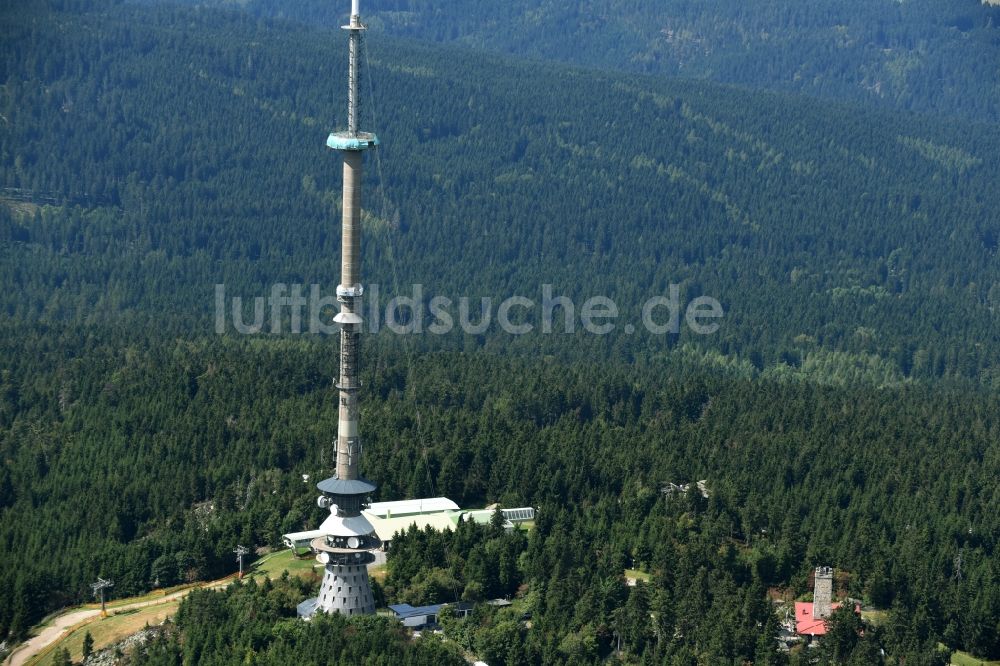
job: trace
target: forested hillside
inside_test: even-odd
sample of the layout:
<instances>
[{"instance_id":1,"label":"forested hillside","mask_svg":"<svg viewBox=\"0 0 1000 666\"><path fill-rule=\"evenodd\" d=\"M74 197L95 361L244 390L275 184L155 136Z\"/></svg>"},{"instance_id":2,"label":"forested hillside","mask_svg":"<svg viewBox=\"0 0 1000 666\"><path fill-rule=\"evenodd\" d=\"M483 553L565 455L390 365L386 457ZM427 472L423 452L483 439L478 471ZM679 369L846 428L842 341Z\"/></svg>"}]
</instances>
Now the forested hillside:
<instances>
[{"instance_id":1,"label":"forested hillside","mask_svg":"<svg viewBox=\"0 0 1000 666\"><path fill-rule=\"evenodd\" d=\"M196 592L186 599L177 616L177 627L185 633L183 643L170 627L154 642L137 655L132 663L165 666L182 664L226 664L244 661L258 665L308 662L314 664L350 666L361 663L377 666L462 666L468 663L456 646L434 639L412 641L396 621L383 617L359 617L348 620L342 616L321 614L306 624L294 616L294 604L305 591L293 580L283 580L274 583L235 585L223 592Z\"/></svg>"},{"instance_id":2,"label":"forested hillside","mask_svg":"<svg viewBox=\"0 0 1000 666\"><path fill-rule=\"evenodd\" d=\"M995 121L1000 120L1000 91L996 86L1000 56L1000 9L976 0L848 0L747 2L743 0L663 0L658 2L531 0L499 2L460 0L444 3L427 0L369 0L364 11L373 29L391 34L591 66L719 81L754 87L795 91L819 97L855 100L907 110ZM238 4L253 15L290 18L335 27L343 23L342 8L324 0L303 0L293 3L276 0L249 0ZM228 0L208 0L208 4L232 6Z\"/></svg>"},{"instance_id":3,"label":"forested hillside","mask_svg":"<svg viewBox=\"0 0 1000 666\"><path fill-rule=\"evenodd\" d=\"M843 573L843 591L887 612L859 638L852 615L815 656L834 662L944 664L939 644L1000 658L998 362L1000 130L993 124L928 118L707 83L578 69L373 34L366 52L364 121L384 142L368 165L363 274L387 296L421 282L425 295L541 298L542 283L575 301L607 294L633 324L644 301L679 283L683 300L713 295L726 311L713 335L634 332L508 335L495 326L477 335L372 335L365 337L363 422L366 475L379 484L379 500L445 494L463 505L535 505L538 524L525 536L487 528L397 538L382 595L415 603L498 594L517 594L533 619L487 609L452 634L462 647L492 663L597 663L621 645L626 662L779 663L768 588L806 594L812 567L829 563ZM215 334L215 284L246 300L268 295L274 283L335 285L339 263L339 159L323 146L328 130L343 125L343 34L335 30L220 9L77 2L6 4L0 12L0 312L0 636L19 637L48 611L86 598L96 575L113 578L119 596L229 572L235 543L278 546L281 533L317 525L314 480L330 472L335 415L336 337L281 333ZM455 645L411 645L382 620L288 622L303 591L293 580L193 596L182 608L176 628L138 658L149 663L287 662L298 647L335 646L316 663L355 663L379 652L396 663L440 663L456 657ZM663 485L706 479L710 496L663 494ZM625 588L625 566L649 572L651 584Z\"/></svg>"},{"instance_id":4,"label":"forested hillside","mask_svg":"<svg viewBox=\"0 0 1000 666\"><path fill-rule=\"evenodd\" d=\"M365 464L383 499L444 494L469 507L493 501L538 507L538 522L526 541L491 547L470 536L407 548L407 538L393 543L388 601L441 602L472 587L488 594L511 593L524 583L535 617L532 631L505 624L520 653L587 661L611 650L611 631L628 631L633 654L759 659L775 647L759 637L771 614L763 590L776 584L807 592L811 566L829 561L850 574L847 592L889 612L889 622L867 639L895 656L928 657L938 640L985 655L996 654L1000 590L996 560L1000 409L996 395L922 388L856 389L726 378L669 361L631 366L512 359L479 352L410 355L371 344L365 359ZM335 369L335 347L324 340L191 340L106 334L100 344L86 332L46 329L37 341L6 339L3 355L11 368L4 380L0 529L7 566L0 574L0 626L19 632L51 606L85 598L94 576L112 577L120 595L231 571L234 544L279 544L279 534L318 524L314 487L300 476L329 474L336 399L328 382ZM653 585L632 603L658 605L662 626L613 612L631 598L620 579L625 566L653 572ZM706 478L711 496L662 494L661 486Z\"/></svg>"},{"instance_id":5,"label":"forested hillside","mask_svg":"<svg viewBox=\"0 0 1000 666\"><path fill-rule=\"evenodd\" d=\"M994 385L1000 350L994 343L1000 293L999 130L995 127L894 116L785 96L524 63L382 39L371 44L367 125L382 134L383 146L369 166L369 242L364 245L366 274L385 294L410 293L410 283L422 283L425 297L491 297L495 303L516 294L540 301L545 282L578 304L594 294L611 297L638 333L629 336L620 324L610 335L508 335L495 326L466 341L420 335L420 345L458 344L559 354L567 358L656 354L684 343L745 375L763 372L844 383L859 380L879 384L954 376ZM258 22L236 13L122 6L109 13L43 13L26 8L5 13L2 175L10 202L0 209L5 310L15 321L127 322L185 332L214 330L215 283L245 300L268 294L273 283L319 283L331 294L339 251L335 220L340 168L323 142L342 104L340 32ZM683 304L702 294L720 300L726 315L715 335L646 335L639 321L642 303L667 293L676 282Z\"/></svg>"}]
</instances>

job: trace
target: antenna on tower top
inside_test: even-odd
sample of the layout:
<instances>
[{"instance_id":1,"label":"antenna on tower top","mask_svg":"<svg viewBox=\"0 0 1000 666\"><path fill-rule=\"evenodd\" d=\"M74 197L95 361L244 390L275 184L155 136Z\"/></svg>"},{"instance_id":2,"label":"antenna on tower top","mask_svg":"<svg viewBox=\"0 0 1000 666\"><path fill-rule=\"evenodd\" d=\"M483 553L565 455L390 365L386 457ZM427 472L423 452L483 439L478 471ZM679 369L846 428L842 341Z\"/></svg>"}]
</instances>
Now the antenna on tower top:
<instances>
[{"instance_id":1,"label":"antenna on tower top","mask_svg":"<svg viewBox=\"0 0 1000 666\"><path fill-rule=\"evenodd\" d=\"M359 0L352 0L351 16L347 25L341 27L350 32L349 43L349 67L348 116L348 128L345 134L358 139L358 100L359 62L361 31L366 28L361 22ZM363 149L368 146L348 148L332 144L328 141L329 147L337 149ZM374 145L377 145L377 139L370 135Z\"/></svg>"}]
</instances>

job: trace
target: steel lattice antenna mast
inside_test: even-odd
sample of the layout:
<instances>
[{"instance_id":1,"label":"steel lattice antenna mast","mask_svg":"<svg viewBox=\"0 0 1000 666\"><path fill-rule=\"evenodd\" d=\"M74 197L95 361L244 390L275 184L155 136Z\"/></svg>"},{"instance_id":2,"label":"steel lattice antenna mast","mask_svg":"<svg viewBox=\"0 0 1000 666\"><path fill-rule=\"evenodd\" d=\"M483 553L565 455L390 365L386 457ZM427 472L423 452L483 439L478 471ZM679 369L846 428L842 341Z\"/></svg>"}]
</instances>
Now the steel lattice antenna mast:
<instances>
[{"instance_id":1,"label":"steel lattice antenna mast","mask_svg":"<svg viewBox=\"0 0 1000 666\"><path fill-rule=\"evenodd\" d=\"M244 556L249 553L249 549L246 547L241 545L237 545L233 552L236 556L238 562L239 568L238 578L241 579L243 578L243 562Z\"/></svg>"},{"instance_id":2,"label":"steel lattice antenna mast","mask_svg":"<svg viewBox=\"0 0 1000 666\"><path fill-rule=\"evenodd\" d=\"M96 597L99 593L101 605L101 615L106 617L105 596L104 590L114 586L113 582L99 577L96 583L90 584Z\"/></svg>"},{"instance_id":3,"label":"steel lattice antenna mast","mask_svg":"<svg viewBox=\"0 0 1000 666\"><path fill-rule=\"evenodd\" d=\"M322 494L317 503L332 513L319 528L325 535L312 540L311 546L325 570L319 596L300 605L299 614L307 617L320 610L352 615L374 613L374 601L368 581L367 565L375 559L369 551L382 545L371 525L360 511L377 487L359 476L359 465L362 449L359 425L359 352L362 318L360 314L363 288L360 282L361 196L364 151L379 144L374 133L359 131L358 94L360 47L363 26L360 19L359 0L352 0L350 22L342 28L349 32L348 127L346 131L330 133L326 144L343 155L342 238L341 278L336 292L341 312L333 319L341 327L339 376L337 383L339 413L335 476L316 484Z\"/></svg>"}]
</instances>

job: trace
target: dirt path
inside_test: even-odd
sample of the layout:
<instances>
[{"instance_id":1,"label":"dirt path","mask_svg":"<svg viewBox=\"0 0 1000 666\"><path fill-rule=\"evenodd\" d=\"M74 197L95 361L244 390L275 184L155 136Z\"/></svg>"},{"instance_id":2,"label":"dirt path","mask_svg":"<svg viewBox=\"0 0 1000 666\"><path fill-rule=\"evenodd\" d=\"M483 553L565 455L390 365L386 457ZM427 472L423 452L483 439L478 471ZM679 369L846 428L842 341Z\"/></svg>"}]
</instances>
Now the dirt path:
<instances>
[{"instance_id":1,"label":"dirt path","mask_svg":"<svg viewBox=\"0 0 1000 666\"><path fill-rule=\"evenodd\" d=\"M5 666L22 666L38 653L70 632L81 624L99 615L101 610L94 608L73 610L54 618L51 625L44 628L35 636L20 645L4 662ZM181 598L195 589L213 588L225 586L233 580L233 575L219 580L170 593L158 598L116 606L108 610L110 615L123 611L136 609L163 604Z\"/></svg>"},{"instance_id":2,"label":"dirt path","mask_svg":"<svg viewBox=\"0 0 1000 666\"><path fill-rule=\"evenodd\" d=\"M31 638L16 649L8 658L5 663L11 666L21 666L29 659L45 647L59 639L63 634L78 624L100 613L97 609L87 609L70 612L55 618L51 625L43 629L38 635Z\"/></svg>"},{"instance_id":3,"label":"dirt path","mask_svg":"<svg viewBox=\"0 0 1000 666\"><path fill-rule=\"evenodd\" d=\"M41 629L39 633L17 647L11 655L3 662L3 666L23 666L34 657L53 644L60 640L85 623L93 619L101 613L98 608L75 608L55 617L48 626ZM110 616L123 611L133 610L162 604L182 598L195 589L214 589L224 587L235 579L235 573L217 580L203 583L169 593L157 598L111 606L107 607ZM257 569L271 558L279 555L284 551L277 551L264 556L253 564L253 571Z\"/></svg>"}]
</instances>

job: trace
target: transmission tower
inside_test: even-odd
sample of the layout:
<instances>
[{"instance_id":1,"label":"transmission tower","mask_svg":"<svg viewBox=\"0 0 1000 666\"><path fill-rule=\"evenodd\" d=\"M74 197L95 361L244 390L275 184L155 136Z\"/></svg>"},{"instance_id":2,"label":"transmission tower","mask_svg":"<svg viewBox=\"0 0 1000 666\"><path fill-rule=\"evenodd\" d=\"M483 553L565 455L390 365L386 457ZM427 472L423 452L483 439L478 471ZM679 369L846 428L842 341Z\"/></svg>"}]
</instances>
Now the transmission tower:
<instances>
[{"instance_id":1,"label":"transmission tower","mask_svg":"<svg viewBox=\"0 0 1000 666\"><path fill-rule=\"evenodd\" d=\"M375 608L366 566L374 561L371 551L382 545L375 530L361 512L376 489L375 485L361 476L360 391L359 351L362 328L361 240L362 230L361 202L364 152L380 143L375 134L359 130L359 105L358 84L362 33L365 29L360 17L359 0L352 0L349 22L343 28L348 32L348 101L347 130L329 134L327 146L342 153L343 168L341 278L336 290L340 311L333 319L341 328L338 380L335 385L338 393L338 425L334 476L319 482L316 487L322 494L317 499L318 506L330 510L330 515L319 528L325 534L309 542L324 570L319 596L300 603L298 613L305 618L319 612L359 615L374 614Z\"/></svg>"},{"instance_id":2,"label":"transmission tower","mask_svg":"<svg viewBox=\"0 0 1000 666\"><path fill-rule=\"evenodd\" d=\"M114 586L113 582L99 577L96 583L91 584L92 589L95 596L99 595L101 604L101 614L104 618L107 616L105 604L105 595L104 590Z\"/></svg>"},{"instance_id":3,"label":"transmission tower","mask_svg":"<svg viewBox=\"0 0 1000 666\"><path fill-rule=\"evenodd\" d=\"M239 571L238 578L241 579L243 578L243 559L245 555L249 553L249 549L246 546L238 545L234 550L239 566Z\"/></svg>"}]
</instances>

